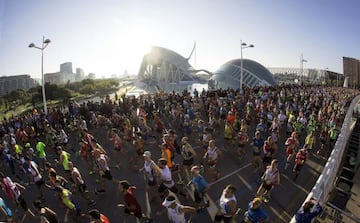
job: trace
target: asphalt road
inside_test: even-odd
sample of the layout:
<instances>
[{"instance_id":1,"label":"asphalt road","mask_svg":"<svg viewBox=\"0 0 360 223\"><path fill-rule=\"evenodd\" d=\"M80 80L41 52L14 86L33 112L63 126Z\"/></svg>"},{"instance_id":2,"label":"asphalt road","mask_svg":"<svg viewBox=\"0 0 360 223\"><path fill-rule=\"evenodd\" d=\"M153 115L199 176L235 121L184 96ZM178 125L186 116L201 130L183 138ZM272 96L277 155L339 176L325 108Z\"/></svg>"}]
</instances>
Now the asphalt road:
<instances>
[{"instance_id":1,"label":"asphalt road","mask_svg":"<svg viewBox=\"0 0 360 223\"><path fill-rule=\"evenodd\" d=\"M192 219L194 223L199 223L212 222L217 209L215 203L220 197L223 188L228 184L233 184L237 189L236 196L238 205L242 210L233 222L241 222L243 214L249 201L253 199L258 188L261 182L260 177L261 173L254 173L254 169L251 163L252 156L250 146L247 147L245 158L241 161L238 160L236 153L237 146L225 143L222 130L218 130L215 134L216 144L221 150L223 155L220 159L217 166L221 173L220 180L211 183L206 173L204 175L211 185L208 195L210 202L210 207L203 211L196 214ZM324 166L326 159L312 155L316 151L311 151L309 157L296 182L293 180L292 165L287 170L283 170L285 163L285 154L284 143L286 138L285 133L285 129L282 129L279 144L279 148L275 156L279 161L279 167L281 174L281 184L272 191L272 196L269 203L263 205L270 218L270 222L289 222L292 216L300 206L315 183ZM121 180L125 179L137 187L136 196L144 212L150 214L156 223L169 222L165 213L157 216L156 212L162 209L160 199L150 203L145 192L144 176L142 172L129 168L124 157L120 157L121 165L119 169L115 168L110 169L115 179ZM123 202L122 196L119 191L117 186L110 182L107 182L106 193L98 195L91 194L97 203L94 207L98 209L109 218L111 222L137 222L134 217L129 217L124 214L122 209L115 205ZM45 188L45 204L57 212L61 222L75 222L70 218L64 217L66 209L61 204L61 203L51 190ZM80 158L75 157L74 153L70 152L72 161L82 174L91 192L100 186L96 181L97 175L89 175L89 170ZM107 151L111 157L113 147L106 134L105 128L91 130L94 136ZM29 204L39 195L37 189L34 185L30 185L25 192L24 195ZM153 155L153 159L156 160L160 157L160 150L157 143L151 144L146 145L146 149L151 151ZM85 212L92 208L88 206L86 201L77 194L74 194L81 207L83 212ZM192 134L190 142L196 149L197 154L203 154L203 150L197 147L197 138L196 134ZM124 144L124 149L135 156L135 150L133 144ZM74 135L72 135L70 141L70 146L77 150L79 146ZM183 205L193 205L193 197L185 201L182 197L178 197ZM50 162L55 158L55 154L50 149L48 152ZM59 165L58 172L61 176L66 176ZM254 132L254 126L251 126L249 137L252 137ZM196 163L204 162L199 155L196 159ZM36 220L27 218L24 222L39 222ZM81 218L78 222L89 222L89 219ZM8 199L5 199L10 206L15 209ZM299 143L303 144L304 140L302 137ZM178 162L180 158L178 154L176 159ZM109 164L114 165L114 159ZM178 129L178 135L182 135ZM150 141L155 141L151 137Z\"/></svg>"}]
</instances>

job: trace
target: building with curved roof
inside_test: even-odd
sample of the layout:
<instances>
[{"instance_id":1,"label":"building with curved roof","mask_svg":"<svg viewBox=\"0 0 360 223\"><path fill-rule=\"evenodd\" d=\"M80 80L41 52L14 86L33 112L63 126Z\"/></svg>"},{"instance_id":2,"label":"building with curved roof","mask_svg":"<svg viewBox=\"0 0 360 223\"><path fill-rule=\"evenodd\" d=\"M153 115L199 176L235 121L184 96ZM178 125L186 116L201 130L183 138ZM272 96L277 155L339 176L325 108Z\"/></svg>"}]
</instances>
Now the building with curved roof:
<instances>
[{"instance_id":1,"label":"building with curved roof","mask_svg":"<svg viewBox=\"0 0 360 223\"><path fill-rule=\"evenodd\" d=\"M144 56L142 61L138 75L139 79L144 81L148 87L155 87L157 91L162 91L166 92L175 91L179 92L185 89L191 84L196 83L207 82L195 74L201 70L195 70L189 63L189 59L191 55L187 58L186 58L175 52L165 48L156 46L153 46L150 52ZM206 71L205 69L200 71Z\"/></svg>"},{"instance_id":2,"label":"building with curved roof","mask_svg":"<svg viewBox=\"0 0 360 223\"><path fill-rule=\"evenodd\" d=\"M224 64L217 70L213 74L209 82L209 88L221 89L220 88L224 89L231 88L235 89L239 89L240 85L241 73L241 59L234 59ZM247 59L243 59L243 86L251 87L260 86L273 86L277 84L277 83L272 74L269 70L259 63L255 61Z\"/></svg>"}]
</instances>

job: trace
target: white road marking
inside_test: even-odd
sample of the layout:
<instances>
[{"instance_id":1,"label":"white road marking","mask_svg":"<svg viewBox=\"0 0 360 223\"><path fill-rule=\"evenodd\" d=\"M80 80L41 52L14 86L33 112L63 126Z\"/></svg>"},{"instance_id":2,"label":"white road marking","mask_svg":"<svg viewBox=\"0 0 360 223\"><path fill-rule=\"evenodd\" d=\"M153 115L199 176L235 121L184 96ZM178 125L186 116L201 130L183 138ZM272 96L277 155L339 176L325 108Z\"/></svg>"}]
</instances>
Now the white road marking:
<instances>
[{"instance_id":1,"label":"white road marking","mask_svg":"<svg viewBox=\"0 0 360 223\"><path fill-rule=\"evenodd\" d=\"M239 174L236 174L238 177L247 188L251 191L253 191L254 188Z\"/></svg>"},{"instance_id":2,"label":"white road marking","mask_svg":"<svg viewBox=\"0 0 360 223\"><path fill-rule=\"evenodd\" d=\"M209 183L209 186L213 185L219 182L224 180L225 179L226 179L235 174L252 165L253 164L249 163L244 166L226 175L211 183Z\"/></svg>"}]
</instances>

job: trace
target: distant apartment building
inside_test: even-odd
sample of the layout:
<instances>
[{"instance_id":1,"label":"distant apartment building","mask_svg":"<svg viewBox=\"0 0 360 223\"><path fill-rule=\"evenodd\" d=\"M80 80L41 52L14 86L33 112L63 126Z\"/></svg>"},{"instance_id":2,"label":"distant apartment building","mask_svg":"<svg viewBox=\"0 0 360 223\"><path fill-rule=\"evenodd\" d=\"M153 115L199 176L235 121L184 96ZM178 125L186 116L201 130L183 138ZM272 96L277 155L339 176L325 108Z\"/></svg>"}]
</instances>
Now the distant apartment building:
<instances>
[{"instance_id":1,"label":"distant apartment building","mask_svg":"<svg viewBox=\"0 0 360 223\"><path fill-rule=\"evenodd\" d=\"M76 69L76 73L73 73L72 63L70 62L65 62L67 63L60 64L60 71L58 72L50 73L46 73L44 76L45 81L46 83L57 84L65 84L69 82L71 83L72 82L81 81L84 77L84 73L83 69L79 68Z\"/></svg>"},{"instance_id":2,"label":"distant apartment building","mask_svg":"<svg viewBox=\"0 0 360 223\"><path fill-rule=\"evenodd\" d=\"M347 57L343 57L343 71L344 75L347 79L348 85L348 87L355 88L359 88L360 86L360 60L358 59Z\"/></svg>"},{"instance_id":3,"label":"distant apartment building","mask_svg":"<svg viewBox=\"0 0 360 223\"><path fill-rule=\"evenodd\" d=\"M72 62L66 62L61 64L60 65L60 72L63 73L73 73L72 64Z\"/></svg>"},{"instance_id":4,"label":"distant apartment building","mask_svg":"<svg viewBox=\"0 0 360 223\"><path fill-rule=\"evenodd\" d=\"M85 73L84 75L84 70L80 68L76 68L75 81L79 82L77 81L82 81L84 79Z\"/></svg>"},{"instance_id":5,"label":"distant apartment building","mask_svg":"<svg viewBox=\"0 0 360 223\"><path fill-rule=\"evenodd\" d=\"M14 76L4 76L0 77L0 96L6 95L7 94L15 90L22 89L26 91L29 89L38 85L36 81L29 76L31 75L18 75Z\"/></svg>"}]
</instances>

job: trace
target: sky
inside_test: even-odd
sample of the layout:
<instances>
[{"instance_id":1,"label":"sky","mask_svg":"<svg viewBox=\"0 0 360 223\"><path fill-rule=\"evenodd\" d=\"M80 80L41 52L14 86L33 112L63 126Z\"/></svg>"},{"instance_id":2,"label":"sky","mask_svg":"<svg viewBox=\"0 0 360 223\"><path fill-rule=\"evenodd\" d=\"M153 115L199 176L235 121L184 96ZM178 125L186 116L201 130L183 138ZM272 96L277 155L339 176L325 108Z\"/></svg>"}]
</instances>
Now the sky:
<instances>
[{"instance_id":1,"label":"sky","mask_svg":"<svg viewBox=\"0 0 360 223\"><path fill-rule=\"evenodd\" d=\"M77 67L84 69L85 74L95 73L97 77L109 77L114 74L121 75L126 71L130 74L137 74L143 57L146 53L150 52L151 46L161 46L174 51L185 57L189 55L196 40L196 54L189 61L194 68L214 71L229 60L241 58L240 40L256 47L243 49L243 57L257 61L267 67L286 67L299 68L301 53L305 59L304 68L328 69L343 74L342 56L360 58L360 12L360 0L278 0L274 1L264 0L134 0L0 0L0 76L28 74L35 78L41 78L41 51L27 46L32 42L41 47L43 35L52 41L44 51L44 73L57 72L61 63L72 62L74 72Z\"/></svg>"}]
</instances>

